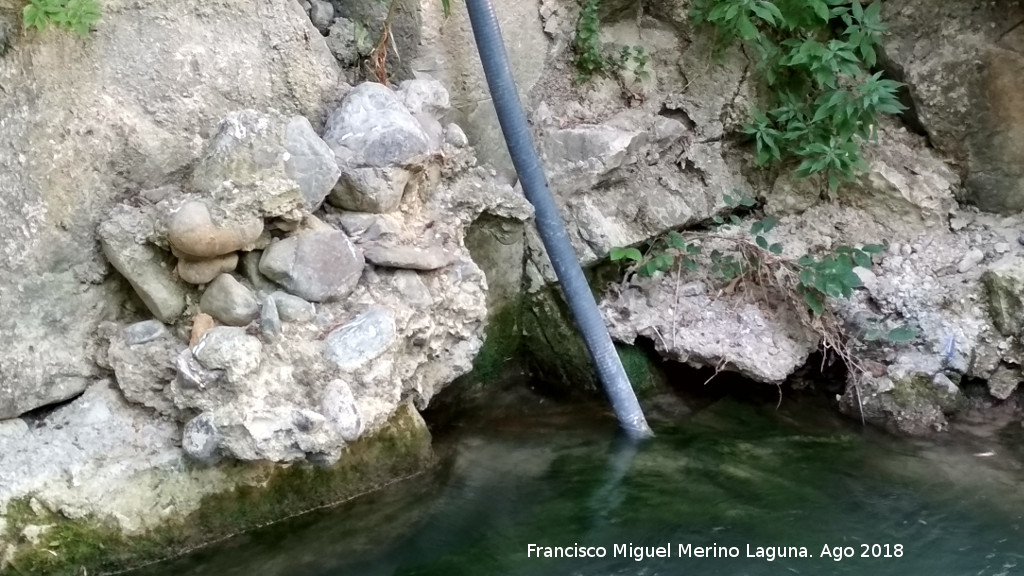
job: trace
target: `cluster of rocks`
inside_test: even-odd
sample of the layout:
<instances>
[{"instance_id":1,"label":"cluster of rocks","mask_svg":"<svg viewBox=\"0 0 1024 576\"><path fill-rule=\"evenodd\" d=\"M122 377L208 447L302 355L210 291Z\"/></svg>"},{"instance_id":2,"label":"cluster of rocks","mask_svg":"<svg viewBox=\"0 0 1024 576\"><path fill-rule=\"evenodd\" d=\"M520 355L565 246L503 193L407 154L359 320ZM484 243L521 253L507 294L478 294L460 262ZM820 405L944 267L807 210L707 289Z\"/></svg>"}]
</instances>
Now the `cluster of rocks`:
<instances>
[{"instance_id":1,"label":"cluster of rocks","mask_svg":"<svg viewBox=\"0 0 1024 576\"><path fill-rule=\"evenodd\" d=\"M436 391L468 370L482 341L486 281L463 247L464 229L482 209L450 210L437 193L446 134L438 120L448 107L448 91L431 79L405 81L397 91L370 82L354 87L328 117L322 139L305 118L246 110L225 117L192 173L188 191L167 187L142 193L140 202L119 204L98 228L104 254L129 283L155 318L124 327L105 326L110 345L105 358L126 398L184 423L182 446L193 458L209 463L226 456L246 460L334 462L346 444L381 426L408 397L423 408ZM469 153L447 145L449 157Z\"/></svg>"},{"instance_id":2,"label":"cluster of rocks","mask_svg":"<svg viewBox=\"0 0 1024 576\"><path fill-rule=\"evenodd\" d=\"M886 243L889 247L871 269L856 269L864 285L849 302L840 302L837 310L848 331L863 341L857 352L869 369L852 375L839 402L840 410L900 432L918 434L946 428L948 416L971 404L963 390L965 381L988 382L990 404L1012 399L1020 379L1018 322L1004 319L1016 309L1014 290L1021 224L1016 215L1000 218L959 207L964 200L985 209L1011 212L1019 207L1019 114L1011 106L1020 54L1014 6L990 6L961 18L962 7L946 2L938 12L922 1L886 8L897 33L886 36L886 67L908 81L914 106L909 125L929 136L927 141L890 121L879 125L879 142L864 147L869 169L829 200L819 183L755 170L746 149L729 140L758 98L751 62L738 50L725 50L708 72L710 41L694 29L684 2L666 2L644 14L672 24L671 28L637 20L624 3L602 4L609 18L601 32L604 45L644 45L658 79L625 109L621 85L599 77L578 92L564 90L554 77L565 71L549 70L534 91L532 115L554 189L579 258L586 263L604 260L612 246L640 245L672 229L686 229L724 211L723 196L745 194L765 199L764 210L780 219L769 240L783 244L787 257L826 252L841 244ZM666 358L738 372L756 381L778 384L790 377L820 347L819 336L800 321L784 297L721 292L703 275L672 272L610 291L601 302L614 337L627 344L646 337ZM540 240L528 230L526 242L528 290L540 290L554 279ZM557 0L546 0L540 9L547 33L557 42L569 33L577 7ZM876 337L905 324L920 334L913 342L896 345ZM947 34L920 34L938 20L958 23ZM965 114L979 119L974 123L952 122ZM968 91L960 89L965 77L976 78ZM746 222L735 233L745 235Z\"/></svg>"}]
</instances>

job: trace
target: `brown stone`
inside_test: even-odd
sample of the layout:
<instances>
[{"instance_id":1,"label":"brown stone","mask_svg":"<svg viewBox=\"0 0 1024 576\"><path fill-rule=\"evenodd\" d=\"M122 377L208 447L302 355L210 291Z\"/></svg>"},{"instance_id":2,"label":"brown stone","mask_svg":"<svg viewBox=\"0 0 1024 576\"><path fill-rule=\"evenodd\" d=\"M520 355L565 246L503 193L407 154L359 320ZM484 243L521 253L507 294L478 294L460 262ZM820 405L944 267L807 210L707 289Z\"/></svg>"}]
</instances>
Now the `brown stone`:
<instances>
[{"instance_id":1,"label":"brown stone","mask_svg":"<svg viewBox=\"0 0 1024 576\"><path fill-rule=\"evenodd\" d=\"M212 316L208 314L199 312L195 317L194 316L189 345L190 348L194 347L201 339L206 332L215 326L215 322Z\"/></svg>"}]
</instances>

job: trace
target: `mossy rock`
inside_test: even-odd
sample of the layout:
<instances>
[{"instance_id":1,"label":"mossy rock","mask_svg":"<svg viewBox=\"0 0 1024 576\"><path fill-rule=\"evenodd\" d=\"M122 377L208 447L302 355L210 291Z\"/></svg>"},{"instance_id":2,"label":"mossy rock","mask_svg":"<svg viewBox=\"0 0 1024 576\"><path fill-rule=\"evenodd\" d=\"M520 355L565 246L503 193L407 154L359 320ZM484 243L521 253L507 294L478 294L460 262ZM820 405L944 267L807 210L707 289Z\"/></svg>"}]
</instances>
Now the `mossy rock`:
<instances>
[{"instance_id":1,"label":"mossy rock","mask_svg":"<svg viewBox=\"0 0 1024 576\"><path fill-rule=\"evenodd\" d=\"M199 509L183 518L171 520L157 528L141 534L125 534L113 520L90 517L71 519L49 512L34 511L29 497L9 503L6 513L7 526L4 538L16 547L8 562L0 571L0 576L37 575L70 576L116 571L157 561L206 544L315 509L337 504L383 487L399 479L411 477L430 467L434 461L430 434L418 412L409 404L404 404L380 432L349 445L339 463L328 467L301 465L282 466L269 463L234 463L225 465L225 472L241 479L234 490L205 497ZM32 543L24 537L25 528L32 526L50 526Z\"/></svg>"},{"instance_id":2,"label":"mossy rock","mask_svg":"<svg viewBox=\"0 0 1024 576\"><path fill-rule=\"evenodd\" d=\"M585 344L559 291L555 288L549 288L527 298L523 306L523 336L522 351L535 377L554 391L567 394L599 391L601 387ZM629 379L639 396L662 387L665 383L665 378L656 361L649 352L635 345L616 343L616 349Z\"/></svg>"}]
</instances>

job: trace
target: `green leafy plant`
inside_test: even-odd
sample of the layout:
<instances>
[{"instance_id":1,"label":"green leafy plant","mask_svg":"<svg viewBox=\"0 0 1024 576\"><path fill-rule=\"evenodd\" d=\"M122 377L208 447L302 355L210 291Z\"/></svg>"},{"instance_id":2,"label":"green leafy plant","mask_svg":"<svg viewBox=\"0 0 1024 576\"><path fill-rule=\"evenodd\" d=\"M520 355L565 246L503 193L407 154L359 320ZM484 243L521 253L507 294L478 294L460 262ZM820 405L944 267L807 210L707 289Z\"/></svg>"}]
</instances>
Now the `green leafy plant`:
<instances>
[{"instance_id":1,"label":"green leafy plant","mask_svg":"<svg viewBox=\"0 0 1024 576\"><path fill-rule=\"evenodd\" d=\"M634 46L622 46L619 57L619 67L624 70L629 70L640 80L645 81L650 78L650 71L649 66L651 58L644 47L640 45Z\"/></svg>"},{"instance_id":2,"label":"green leafy plant","mask_svg":"<svg viewBox=\"0 0 1024 576\"><path fill-rule=\"evenodd\" d=\"M589 80L594 75L603 73L606 69L608 64L600 39L600 23L599 10L600 0L587 0L582 7L573 44L575 54L574 63L577 70L577 81L582 82Z\"/></svg>"},{"instance_id":3,"label":"green leafy plant","mask_svg":"<svg viewBox=\"0 0 1024 576\"><path fill-rule=\"evenodd\" d=\"M44 31L50 25L66 28L84 36L88 34L91 28L100 18L100 9L96 0L30 0L23 10L23 23L26 28L33 28Z\"/></svg>"},{"instance_id":4,"label":"green leafy plant","mask_svg":"<svg viewBox=\"0 0 1024 576\"><path fill-rule=\"evenodd\" d=\"M880 0L865 7L859 0L700 0L692 7L695 21L711 25L716 29L719 42L743 41L757 56L756 67L770 89L771 109L754 111L741 130L755 142L757 164L762 165L795 162L797 176L804 177L820 174L826 178L830 191L835 192L842 181L849 180L866 167L861 155L861 143L876 137L875 129L880 115L901 113L905 108L896 96L901 84L868 71L877 64L876 51L886 27L880 21ZM837 31L832 24L842 22Z\"/></svg>"},{"instance_id":5,"label":"green leafy plant","mask_svg":"<svg viewBox=\"0 0 1024 576\"><path fill-rule=\"evenodd\" d=\"M739 193L724 196L725 204L734 211L726 218L717 216L712 219L714 229L707 232L690 232L685 235L672 231L656 239L643 251L635 247L613 248L610 252L610 260L626 266L625 282L634 274L645 278L678 268L695 273L704 263L709 277L722 283L724 290L731 292L741 285L755 285L771 289L791 301L796 308L806 311L807 323L821 334L827 346L838 351L850 364L854 364L845 342L849 339L829 307L829 301L850 298L863 283L854 269L858 267L869 269L873 266L873 256L884 251L884 245L868 244L857 247L839 246L828 253L819 255L805 255L797 259L785 255L784 245L768 240L778 221L772 214L752 221L747 229L738 213L752 213L758 204L750 197ZM898 326L887 330L874 330L861 336L865 340L886 340L896 343L916 339L917 331L905 326ZM704 245L714 241L716 246L705 255ZM737 236L735 227L743 227L743 232Z\"/></svg>"}]
</instances>

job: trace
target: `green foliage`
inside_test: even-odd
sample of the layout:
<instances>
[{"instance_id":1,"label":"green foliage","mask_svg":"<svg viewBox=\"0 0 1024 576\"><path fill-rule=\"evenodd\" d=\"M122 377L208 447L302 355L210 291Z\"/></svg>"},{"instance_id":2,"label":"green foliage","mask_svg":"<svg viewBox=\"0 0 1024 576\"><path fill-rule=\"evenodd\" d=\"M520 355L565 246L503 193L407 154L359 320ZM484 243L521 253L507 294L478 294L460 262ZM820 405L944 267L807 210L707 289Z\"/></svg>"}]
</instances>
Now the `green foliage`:
<instances>
[{"instance_id":1,"label":"green foliage","mask_svg":"<svg viewBox=\"0 0 1024 576\"><path fill-rule=\"evenodd\" d=\"M599 36L600 28L600 19L598 11L601 0L587 0L582 7L573 44L575 55L574 63L577 70L577 80L581 82L589 80L593 75L603 73L607 67L607 59L604 54Z\"/></svg>"},{"instance_id":2,"label":"green foliage","mask_svg":"<svg viewBox=\"0 0 1024 576\"><path fill-rule=\"evenodd\" d=\"M859 247L839 246L829 253L821 255L807 255L795 260L784 256L784 246L767 238L779 222L774 216L768 215L752 222L747 232L748 237L710 233L695 233L689 240L674 230L655 240L646 252L633 248L612 248L609 260L627 265L627 276L633 273L645 278L680 266L692 272L699 269L698 258L703 252L702 240L714 239L733 243L735 250L712 249L704 260L710 276L730 286L741 280L772 284L806 308L812 318L820 318L827 313L829 300L847 299L863 284L853 268L858 267L870 269L873 265L872 256L884 252L885 246L868 244ZM864 339L887 340L894 343L905 342L916 338L918 332L905 326L884 331L874 330ZM727 206L735 211L749 211L756 208L756 202L750 197L738 193L722 197ZM726 219L716 216L712 221L719 226L741 226L743 221L735 212Z\"/></svg>"},{"instance_id":3,"label":"green foliage","mask_svg":"<svg viewBox=\"0 0 1024 576\"><path fill-rule=\"evenodd\" d=\"M757 55L756 67L771 90L772 109L754 112L742 129L755 143L759 166L791 161L798 163L796 171L801 178L821 173L827 180L831 191L835 191L842 180L850 180L865 166L860 153L861 142L874 138L878 117L883 114L898 114L905 109L896 96L901 84L867 71L877 63L876 49L886 28L880 21L880 0L865 7L857 0L700 0L694 4L693 14L696 21L714 26L721 42L742 41ZM839 22L843 24L836 33L831 25Z\"/></svg>"},{"instance_id":4,"label":"green foliage","mask_svg":"<svg viewBox=\"0 0 1024 576\"><path fill-rule=\"evenodd\" d=\"M644 81L650 78L650 57L643 46L637 45L635 46L623 46L619 54L618 65L620 69L632 71L637 78Z\"/></svg>"},{"instance_id":5,"label":"green foliage","mask_svg":"<svg viewBox=\"0 0 1024 576\"><path fill-rule=\"evenodd\" d=\"M96 0L29 0L23 11L23 23L26 28L35 28L39 30L44 30L50 25L62 27L84 36L88 34L92 25L98 21L100 16L100 9Z\"/></svg>"}]
</instances>

